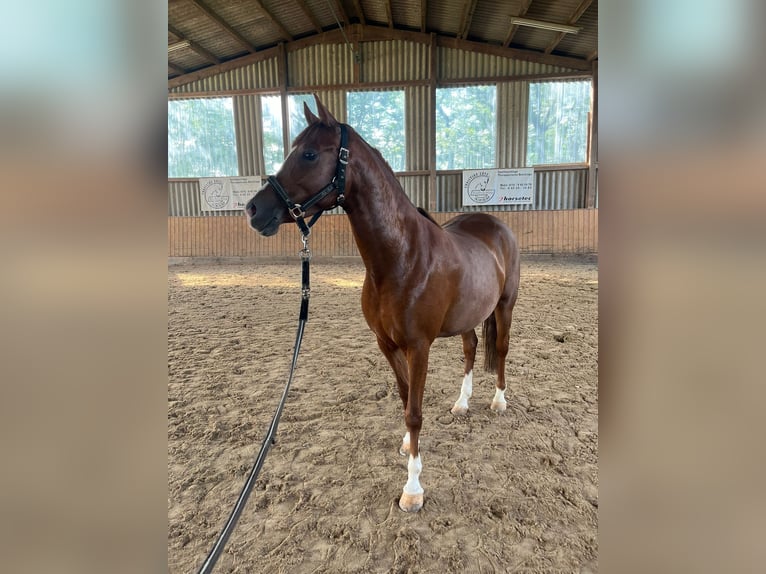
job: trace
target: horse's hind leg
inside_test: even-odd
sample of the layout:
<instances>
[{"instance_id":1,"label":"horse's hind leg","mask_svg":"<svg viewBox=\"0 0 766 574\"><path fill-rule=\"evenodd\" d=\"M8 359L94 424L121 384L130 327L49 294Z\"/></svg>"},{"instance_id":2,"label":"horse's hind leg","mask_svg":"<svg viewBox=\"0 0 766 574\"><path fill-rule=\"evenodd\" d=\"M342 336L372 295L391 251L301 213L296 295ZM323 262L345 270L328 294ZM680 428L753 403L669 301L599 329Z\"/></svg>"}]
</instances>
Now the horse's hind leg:
<instances>
[{"instance_id":1,"label":"horse's hind leg","mask_svg":"<svg viewBox=\"0 0 766 574\"><path fill-rule=\"evenodd\" d=\"M506 411L505 388L506 390L505 375L505 371L506 359L509 348L510 328L511 328L513 305L515 302L515 298L508 303L501 302L496 308L494 313L496 325L496 338L495 343L496 353L496 363L497 381L495 395L490 406L491 410L500 413Z\"/></svg>"},{"instance_id":2,"label":"horse's hind leg","mask_svg":"<svg viewBox=\"0 0 766 574\"><path fill-rule=\"evenodd\" d=\"M478 339L474 329L462 334L463 349L465 360L464 376L459 397L450 411L456 415L465 415L468 411L469 406L468 401L472 395L472 377L478 341Z\"/></svg>"}]
</instances>

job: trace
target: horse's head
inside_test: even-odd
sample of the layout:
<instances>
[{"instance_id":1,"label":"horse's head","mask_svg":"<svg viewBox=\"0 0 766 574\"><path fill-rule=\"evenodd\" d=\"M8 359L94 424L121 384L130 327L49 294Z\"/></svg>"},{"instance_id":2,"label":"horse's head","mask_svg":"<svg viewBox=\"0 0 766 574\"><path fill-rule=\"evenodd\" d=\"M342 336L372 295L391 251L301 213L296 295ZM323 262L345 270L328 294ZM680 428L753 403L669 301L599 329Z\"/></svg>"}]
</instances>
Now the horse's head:
<instances>
[{"instance_id":1,"label":"horse's head","mask_svg":"<svg viewBox=\"0 0 766 574\"><path fill-rule=\"evenodd\" d=\"M333 208L338 200L338 194L333 186L338 167L341 136L341 125L330 113L315 96L319 117L313 114L305 102L304 111L308 126L295 140L290 153L275 176L261 188L247 204L245 208L251 227L266 237L276 234L280 225L294 221L294 217L288 209L289 201L296 206L293 211L307 218L318 212ZM309 205L304 211L303 205ZM323 191L324 195L316 196Z\"/></svg>"}]
</instances>

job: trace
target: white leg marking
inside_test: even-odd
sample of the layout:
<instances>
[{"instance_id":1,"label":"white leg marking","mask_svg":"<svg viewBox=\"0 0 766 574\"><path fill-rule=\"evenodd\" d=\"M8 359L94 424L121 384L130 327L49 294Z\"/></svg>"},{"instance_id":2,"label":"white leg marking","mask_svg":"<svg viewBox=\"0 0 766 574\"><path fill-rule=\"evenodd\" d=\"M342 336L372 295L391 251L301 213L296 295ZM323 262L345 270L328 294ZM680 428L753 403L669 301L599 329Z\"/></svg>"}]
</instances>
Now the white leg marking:
<instances>
[{"instance_id":1,"label":"white leg marking","mask_svg":"<svg viewBox=\"0 0 766 574\"><path fill-rule=\"evenodd\" d=\"M408 478L407 482L403 488L403 492L399 502L399 506L403 511L410 512L417 512L422 508L424 499L423 490L419 481L419 476L422 469L421 456L414 457L410 454L408 462Z\"/></svg>"},{"instance_id":2,"label":"white leg marking","mask_svg":"<svg viewBox=\"0 0 766 574\"><path fill-rule=\"evenodd\" d=\"M468 402L472 395L472 369L469 373L465 374L461 388L461 394L451 410L452 413L456 415L463 415L467 413L469 407Z\"/></svg>"},{"instance_id":3,"label":"white leg marking","mask_svg":"<svg viewBox=\"0 0 766 574\"><path fill-rule=\"evenodd\" d=\"M403 493L409 495L422 495L424 491L419 482L419 476L422 470L421 454L416 457L409 456L408 467L408 478L407 482L403 488Z\"/></svg>"},{"instance_id":4,"label":"white leg marking","mask_svg":"<svg viewBox=\"0 0 766 574\"><path fill-rule=\"evenodd\" d=\"M502 412L506 410L506 401L504 395L505 391L496 388L495 395L491 404L491 410L498 412Z\"/></svg>"},{"instance_id":5,"label":"white leg marking","mask_svg":"<svg viewBox=\"0 0 766 574\"><path fill-rule=\"evenodd\" d=\"M403 439L402 444L399 451L402 456L407 456L410 451L410 433L409 431L405 433Z\"/></svg>"}]
</instances>

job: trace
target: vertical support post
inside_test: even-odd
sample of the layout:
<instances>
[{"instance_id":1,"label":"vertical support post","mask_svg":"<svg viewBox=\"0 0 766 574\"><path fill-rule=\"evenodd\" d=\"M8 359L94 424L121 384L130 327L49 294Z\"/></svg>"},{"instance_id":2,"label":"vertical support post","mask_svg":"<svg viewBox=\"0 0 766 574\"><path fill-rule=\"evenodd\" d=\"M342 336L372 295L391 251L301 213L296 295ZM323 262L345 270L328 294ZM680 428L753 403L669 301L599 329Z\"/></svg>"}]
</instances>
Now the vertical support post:
<instances>
[{"instance_id":1,"label":"vertical support post","mask_svg":"<svg viewBox=\"0 0 766 574\"><path fill-rule=\"evenodd\" d=\"M436 35L431 32L430 40L429 92L430 109L429 120L429 143L430 147L429 152L429 211L436 211L437 207L436 164L436 98L437 76L438 71L437 62L437 48Z\"/></svg>"},{"instance_id":2,"label":"vertical support post","mask_svg":"<svg viewBox=\"0 0 766 574\"><path fill-rule=\"evenodd\" d=\"M285 42L280 42L279 47L279 56L278 60L279 70L279 87L282 115L282 119L283 155L286 158L289 153L290 147L289 110L287 96L288 74L288 67L286 47Z\"/></svg>"},{"instance_id":3,"label":"vertical support post","mask_svg":"<svg viewBox=\"0 0 766 574\"><path fill-rule=\"evenodd\" d=\"M593 96L592 107L592 116L590 124L590 139L588 185L586 193L586 203L585 207L589 209L595 208L598 176L598 60L593 60L592 65L592 92Z\"/></svg>"},{"instance_id":4,"label":"vertical support post","mask_svg":"<svg viewBox=\"0 0 766 574\"><path fill-rule=\"evenodd\" d=\"M360 29L356 26L355 26L349 30L350 37L353 48L353 81L356 86L361 85L361 70L362 60L360 48Z\"/></svg>"}]
</instances>

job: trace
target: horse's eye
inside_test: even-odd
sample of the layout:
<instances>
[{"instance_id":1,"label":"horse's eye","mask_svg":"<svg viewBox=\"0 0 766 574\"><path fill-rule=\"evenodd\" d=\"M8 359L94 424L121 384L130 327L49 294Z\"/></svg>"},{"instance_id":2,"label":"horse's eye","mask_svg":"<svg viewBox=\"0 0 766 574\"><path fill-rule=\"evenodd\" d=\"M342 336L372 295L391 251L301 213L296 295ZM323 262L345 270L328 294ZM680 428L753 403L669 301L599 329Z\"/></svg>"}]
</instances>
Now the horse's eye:
<instances>
[{"instance_id":1,"label":"horse's eye","mask_svg":"<svg viewBox=\"0 0 766 574\"><path fill-rule=\"evenodd\" d=\"M315 160L317 157L317 153L312 151L304 151L303 154L304 159L311 161Z\"/></svg>"}]
</instances>

